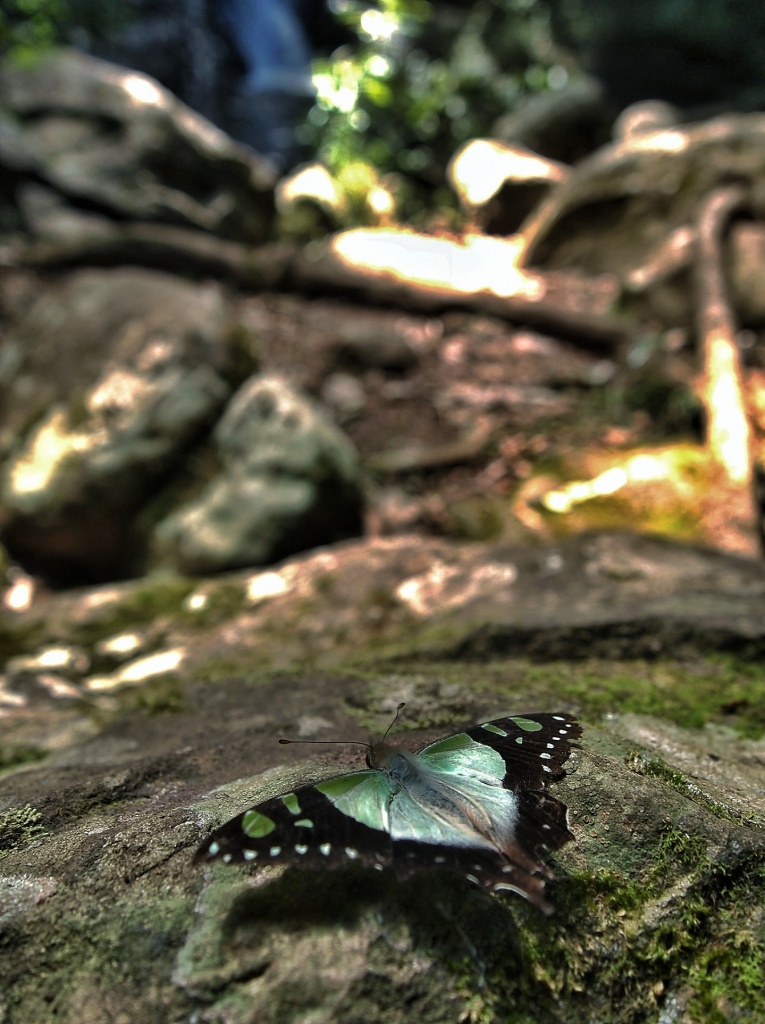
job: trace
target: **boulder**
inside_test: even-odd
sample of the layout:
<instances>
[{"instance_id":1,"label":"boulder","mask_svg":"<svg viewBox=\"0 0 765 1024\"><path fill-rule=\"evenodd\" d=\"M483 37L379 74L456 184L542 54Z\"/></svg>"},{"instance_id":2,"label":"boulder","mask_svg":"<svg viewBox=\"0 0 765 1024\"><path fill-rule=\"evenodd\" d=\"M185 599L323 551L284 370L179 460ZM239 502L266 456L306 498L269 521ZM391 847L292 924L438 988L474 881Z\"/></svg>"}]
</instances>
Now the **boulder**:
<instances>
[{"instance_id":1,"label":"boulder","mask_svg":"<svg viewBox=\"0 0 765 1024\"><path fill-rule=\"evenodd\" d=\"M277 175L270 164L230 138L149 77L70 49L59 49L29 66L6 60L0 67L0 180L7 175L12 182L32 175L80 205L118 219L166 223L197 229L231 239L261 242L269 238L274 210L273 189ZM2 216L11 223L10 211Z\"/></svg>"},{"instance_id":2,"label":"boulder","mask_svg":"<svg viewBox=\"0 0 765 1024\"><path fill-rule=\"evenodd\" d=\"M186 573L206 573L269 562L305 548L359 534L362 528L362 497L359 461L349 440L334 426L322 409L279 376L256 376L247 381L231 400L215 431L214 438L222 470L197 498L157 525L156 540L163 559Z\"/></svg>"},{"instance_id":3,"label":"boulder","mask_svg":"<svg viewBox=\"0 0 765 1024\"><path fill-rule=\"evenodd\" d=\"M17 353L17 370L5 388L0 449L5 455L2 478L0 522L5 543L26 565L54 573L80 569L101 579L127 571L138 553L132 517L163 487L185 453L211 427L230 392L234 350L229 307L218 284L194 285L160 272L124 269L75 271L50 288L17 324L4 345Z\"/></svg>"}]
</instances>

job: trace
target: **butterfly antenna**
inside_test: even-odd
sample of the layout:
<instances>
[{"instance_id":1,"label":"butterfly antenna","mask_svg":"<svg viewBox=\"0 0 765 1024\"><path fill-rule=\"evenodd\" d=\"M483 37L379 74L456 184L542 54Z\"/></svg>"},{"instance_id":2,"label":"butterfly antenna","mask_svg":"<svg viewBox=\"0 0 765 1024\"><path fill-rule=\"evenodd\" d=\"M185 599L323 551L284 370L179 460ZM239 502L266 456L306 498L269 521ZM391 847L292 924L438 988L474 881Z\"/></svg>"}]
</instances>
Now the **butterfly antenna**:
<instances>
[{"instance_id":1,"label":"butterfly antenna","mask_svg":"<svg viewBox=\"0 0 765 1024\"><path fill-rule=\"evenodd\" d=\"M299 744L314 744L345 745L357 745L364 746L367 750L371 750L371 744L362 741L344 740L320 740L294 739L282 738L280 737L277 742L282 745Z\"/></svg>"},{"instance_id":2,"label":"butterfly antenna","mask_svg":"<svg viewBox=\"0 0 765 1024\"><path fill-rule=\"evenodd\" d=\"M402 702L398 704L394 718L386 730L380 742L380 747L384 746L387 736L395 725L399 717L401 710L406 706L406 702Z\"/></svg>"}]
</instances>

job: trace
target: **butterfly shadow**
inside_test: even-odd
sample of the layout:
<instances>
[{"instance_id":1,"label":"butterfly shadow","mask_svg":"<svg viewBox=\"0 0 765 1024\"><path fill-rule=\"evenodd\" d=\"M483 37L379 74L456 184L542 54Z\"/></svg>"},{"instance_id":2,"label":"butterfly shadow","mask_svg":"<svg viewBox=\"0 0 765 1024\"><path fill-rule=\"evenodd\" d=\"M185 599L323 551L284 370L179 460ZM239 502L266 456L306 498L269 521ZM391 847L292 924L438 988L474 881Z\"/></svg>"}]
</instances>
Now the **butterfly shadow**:
<instances>
[{"instance_id":1,"label":"butterfly shadow","mask_svg":"<svg viewBox=\"0 0 765 1024\"><path fill-rule=\"evenodd\" d=\"M512 898L490 896L456 872L439 869L421 872L401 882L391 870L377 871L357 864L346 868L318 873L288 868L278 878L236 895L220 927L225 941L256 932L260 937L269 925L283 933L319 927L324 929L361 927L371 917L380 931L397 949L415 951L441 962L461 962L470 964L475 985L482 988L493 965L504 964L520 955L517 927L512 912ZM401 929L409 936L401 942Z\"/></svg>"}]
</instances>

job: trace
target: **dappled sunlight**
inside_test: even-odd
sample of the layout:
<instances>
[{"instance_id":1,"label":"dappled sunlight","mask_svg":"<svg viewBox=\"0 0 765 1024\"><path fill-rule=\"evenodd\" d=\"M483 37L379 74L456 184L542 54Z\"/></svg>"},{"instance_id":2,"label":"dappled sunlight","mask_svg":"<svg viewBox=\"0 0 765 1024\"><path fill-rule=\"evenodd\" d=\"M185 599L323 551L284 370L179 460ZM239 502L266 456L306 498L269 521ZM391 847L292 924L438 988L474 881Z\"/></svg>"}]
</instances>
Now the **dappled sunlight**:
<instances>
[{"instance_id":1,"label":"dappled sunlight","mask_svg":"<svg viewBox=\"0 0 765 1024\"><path fill-rule=\"evenodd\" d=\"M499 190L505 182L547 181L553 184L565 181L570 173L565 165L546 159L531 151L519 146L511 146L489 139L474 139L463 145L453 157L446 173L459 196L469 205L479 206L489 201Z\"/></svg>"},{"instance_id":2,"label":"dappled sunlight","mask_svg":"<svg viewBox=\"0 0 765 1024\"><path fill-rule=\"evenodd\" d=\"M740 384L739 356L733 341L724 333L720 332L707 338L707 363L702 398L707 411L707 439L711 456L716 460L732 483L748 485L751 477L750 430Z\"/></svg>"},{"instance_id":3,"label":"dappled sunlight","mask_svg":"<svg viewBox=\"0 0 765 1024\"><path fill-rule=\"evenodd\" d=\"M43 491L49 486L54 474L64 459L72 455L81 453L94 445L94 439L85 434L72 432L67 428L66 415L63 410L59 409L54 411L33 435L33 439L26 452L18 458L10 475L10 483L13 490L20 497L36 494Z\"/></svg>"},{"instance_id":4,"label":"dappled sunlight","mask_svg":"<svg viewBox=\"0 0 765 1024\"><path fill-rule=\"evenodd\" d=\"M123 88L130 98L138 104L160 106L164 103L163 91L148 78L142 75L133 73L122 76L121 83Z\"/></svg>"},{"instance_id":5,"label":"dappled sunlight","mask_svg":"<svg viewBox=\"0 0 765 1024\"><path fill-rule=\"evenodd\" d=\"M5 589L2 595L2 604L9 612L21 613L27 611L33 603L35 595L35 584L33 578L18 572L11 581L10 585Z\"/></svg>"},{"instance_id":6,"label":"dappled sunlight","mask_svg":"<svg viewBox=\"0 0 765 1024\"><path fill-rule=\"evenodd\" d=\"M689 465L700 462L703 457L701 450L694 445L678 445L655 451L642 450L632 454L618 464L610 466L591 479L574 481L549 491L541 497L541 505L551 513L566 514L576 506L594 499L614 495L626 487L654 483L658 481L670 481L680 497L692 497L693 491L687 472Z\"/></svg>"},{"instance_id":7,"label":"dappled sunlight","mask_svg":"<svg viewBox=\"0 0 765 1024\"><path fill-rule=\"evenodd\" d=\"M679 130L670 129L661 131L648 133L631 138L628 145L630 149L645 152L661 152L679 154L687 149L689 144L687 135Z\"/></svg>"},{"instance_id":8,"label":"dappled sunlight","mask_svg":"<svg viewBox=\"0 0 765 1024\"><path fill-rule=\"evenodd\" d=\"M164 676L173 674L179 669L186 657L186 651L182 646L174 649L159 652L142 657L130 662L111 675L91 676L85 683L86 688L93 692L104 692L121 688L125 686L139 684Z\"/></svg>"},{"instance_id":9,"label":"dappled sunlight","mask_svg":"<svg viewBox=\"0 0 765 1024\"><path fill-rule=\"evenodd\" d=\"M488 292L500 297L519 297L536 301L544 296L545 286L541 276L523 272L517 265L523 241L517 236L505 239L473 234L456 239L426 235L403 229L388 228L370 229L358 228L335 235L330 243L332 252L344 266L370 278L392 278L396 281L443 291L455 295Z\"/></svg>"},{"instance_id":10,"label":"dappled sunlight","mask_svg":"<svg viewBox=\"0 0 765 1024\"><path fill-rule=\"evenodd\" d=\"M604 470L591 480L576 480L546 494L541 503L551 512L566 513L574 506L593 499L615 494L628 484L647 483L657 480L666 480L674 476L678 485L682 485L682 477L677 473L679 460L687 455L687 450L680 447L659 453L647 452L640 452L632 456L619 466L612 466Z\"/></svg>"}]
</instances>

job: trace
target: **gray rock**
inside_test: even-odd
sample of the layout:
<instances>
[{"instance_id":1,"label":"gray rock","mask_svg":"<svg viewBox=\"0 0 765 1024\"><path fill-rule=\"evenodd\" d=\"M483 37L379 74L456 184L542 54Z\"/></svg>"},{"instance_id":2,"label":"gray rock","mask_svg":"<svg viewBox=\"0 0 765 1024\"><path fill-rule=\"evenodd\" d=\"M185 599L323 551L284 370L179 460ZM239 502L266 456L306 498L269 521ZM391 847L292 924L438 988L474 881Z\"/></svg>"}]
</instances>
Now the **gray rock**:
<instances>
[{"instance_id":1,"label":"gray rock","mask_svg":"<svg viewBox=\"0 0 765 1024\"><path fill-rule=\"evenodd\" d=\"M661 280L686 268L692 249L690 232L694 229L700 201L714 189L735 179L758 195L763 188L763 162L765 158L765 114L728 114L708 121L636 133L604 147L578 165L567 182L561 184L528 220L523 230L526 243L525 265L548 268L576 268L590 275L607 270L625 279L632 288L644 288L658 273ZM665 262L667 270L649 273L644 269ZM688 290L685 280L678 290L683 298ZM586 222L587 232L579 229ZM681 313L687 322L688 311Z\"/></svg>"},{"instance_id":2,"label":"gray rock","mask_svg":"<svg viewBox=\"0 0 765 1024\"><path fill-rule=\"evenodd\" d=\"M223 471L195 500L159 524L155 535L161 556L183 572L202 573L272 562L290 553L360 533L362 501L359 465L352 445L320 408L277 376L257 376L245 383L229 404L214 434Z\"/></svg>"},{"instance_id":3,"label":"gray rock","mask_svg":"<svg viewBox=\"0 0 765 1024\"><path fill-rule=\"evenodd\" d=\"M76 272L48 291L17 326L14 336L23 353L23 363L5 390L0 438L8 456L0 478L3 538L12 552L29 557L36 566L90 566L101 578L129 566L131 519L144 503L162 489L181 455L212 424L230 392L231 356L229 312L222 290L216 284L192 285L162 273L127 270Z\"/></svg>"},{"instance_id":4,"label":"gray rock","mask_svg":"<svg viewBox=\"0 0 765 1024\"><path fill-rule=\"evenodd\" d=\"M0 68L0 168L41 179L65 195L120 218L166 222L200 229L232 238L262 241L269 235L274 210L273 189L277 177L270 164L235 142L149 77L72 50L61 49L46 54L45 59L29 66L7 61Z\"/></svg>"},{"instance_id":5,"label":"gray rock","mask_svg":"<svg viewBox=\"0 0 765 1024\"><path fill-rule=\"evenodd\" d=\"M610 535L577 540L546 549L456 545L434 540L367 541L301 557L265 574L284 583L254 607L231 610L232 577L206 581L209 600L229 609L216 625L191 630L180 600L167 628L182 638L188 655L173 678L90 693L87 708L50 701L2 707L0 740L13 757L0 777L0 932L3 942L3 998L19 1024L77 1021L352 1022L449 1024L459 1019L570 1024L730 1020L750 1024L763 1021L762 963L765 838L765 745L762 739L763 582L760 564L645 538ZM351 750L322 757L275 743L282 730L310 739L359 738L388 724L399 701L408 702L394 741L412 747L502 713L561 709L576 712L585 730L552 794L566 804L574 840L551 859L556 878L547 891L555 912L546 918L511 892L490 898L456 874L428 868L405 883L358 863L333 871L193 864L192 853L212 829L255 803L358 767L364 754ZM50 598L38 608L36 624L66 639L110 596L145 616L158 606L145 581ZM376 646L382 634L398 645L395 664ZM234 576L239 599L252 573ZM113 635L113 623L101 621L102 636Z\"/></svg>"}]
</instances>

